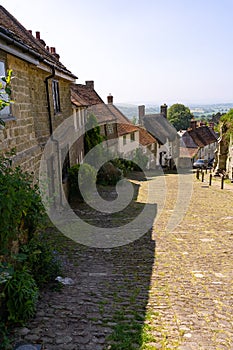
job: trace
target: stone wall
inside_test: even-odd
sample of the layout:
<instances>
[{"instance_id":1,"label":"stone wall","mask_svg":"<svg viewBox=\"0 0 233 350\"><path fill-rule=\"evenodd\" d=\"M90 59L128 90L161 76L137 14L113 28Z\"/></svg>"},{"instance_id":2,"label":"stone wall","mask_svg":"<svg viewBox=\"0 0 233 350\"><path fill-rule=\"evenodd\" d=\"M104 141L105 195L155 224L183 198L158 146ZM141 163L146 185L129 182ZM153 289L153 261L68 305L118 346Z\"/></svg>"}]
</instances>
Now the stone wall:
<instances>
[{"instance_id":1,"label":"stone wall","mask_svg":"<svg viewBox=\"0 0 233 350\"><path fill-rule=\"evenodd\" d=\"M5 54L6 68L13 70L13 78L11 83L12 89L12 95L11 97L14 102L11 107L13 120L7 121L5 129L0 131L0 152L3 153L15 148L16 152L16 156L14 159L15 164L20 164L23 170L35 173L36 177L38 174L40 160L45 144L50 135L48 110L45 81L45 78L52 73L44 71L29 63L10 55ZM61 108L61 113L54 114L53 100L51 86L52 82L50 78L49 82L50 98L53 130L66 118L72 114L72 106L70 100L70 82L55 76L59 83L60 100ZM71 158L71 163L75 162Z\"/></svg>"}]
</instances>

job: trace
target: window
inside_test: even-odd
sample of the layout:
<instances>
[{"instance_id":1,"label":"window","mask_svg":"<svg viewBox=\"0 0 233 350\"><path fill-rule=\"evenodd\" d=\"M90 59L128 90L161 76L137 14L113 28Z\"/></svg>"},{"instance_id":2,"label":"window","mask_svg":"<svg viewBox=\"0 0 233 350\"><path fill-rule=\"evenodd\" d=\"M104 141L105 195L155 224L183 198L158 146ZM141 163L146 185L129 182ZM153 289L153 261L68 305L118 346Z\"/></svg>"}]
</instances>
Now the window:
<instances>
[{"instance_id":1,"label":"window","mask_svg":"<svg viewBox=\"0 0 233 350\"><path fill-rule=\"evenodd\" d=\"M126 144L127 139L126 141L126 135L123 135L123 145L127 145Z\"/></svg>"},{"instance_id":2,"label":"window","mask_svg":"<svg viewBox=\"0 0 233 350\"><path fill-rule=\"evenodd\" d=\"M135 133L134 132L130 134L130 138L131 142L134 141L135 141Z\"/></svg>"},{"instance_id":3,"label":"window","mask_svg":"<svg viewBox=\"0 0 233 350\"><path fill-rule=\"evenodd\" d=\"M10 106L6 106L5 108L0 111L0 118L5 119L10 116ZM5 62L4 61L0 61L0 77L2 77L6 76ZM0 89L1 98L5 100L8 100L9 98L7 94L5 92L3 88L1 91ZM0 78L1 83L3 83L4 85L4 83Z\"/></svg>"},{"instance_id":4,"label":"window","mask_svg":"<svg viewBox=\"0 0 233 350\"><path fill-rule=\"evenodd\" d=\"M55 80L53 80L52 83L53 103L54 101L54 110L55 114L61 112L60 102L59 89L59 82Z\"/></svg>"},{"instance_id":5,"label":"window","mask_svg":"<svg viewBox=\"0 0 233 350\"><path fill-rule=\"evenodd\" d=\"M107 124L107 133L109 134L113 134L114 132L113 124Z\"/></svg>"}]
</instances>

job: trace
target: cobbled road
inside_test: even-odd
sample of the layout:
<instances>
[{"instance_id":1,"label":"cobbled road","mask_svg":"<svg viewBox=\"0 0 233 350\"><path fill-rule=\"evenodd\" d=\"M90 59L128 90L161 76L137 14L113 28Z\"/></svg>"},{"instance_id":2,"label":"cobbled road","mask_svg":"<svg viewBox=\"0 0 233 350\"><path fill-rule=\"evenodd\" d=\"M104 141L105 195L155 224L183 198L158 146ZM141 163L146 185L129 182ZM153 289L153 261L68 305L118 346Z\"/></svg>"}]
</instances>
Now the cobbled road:
<instances>
[{"instance_id":1,"label":"cobbled road","mask_svg":"<svg viewBox=\"0 0 233 350\"><path fill-rule=\"evenodd\" d=\"M65 286L59 291L51 291L46 289L41 295L36 316L26 327L15 329L14 339L16 343L21 341L29 344L43 343L46 350L128 350L132 349L151 350L162 349L193 350L214 350L233 349L233 186L229 185L223 191L216 186L209 187L193 177L193 187L187 211L178 226L171 233L166 230L167 223L174 210L179 188L176 174L165 175L166 197L164 206L151 231L132 243L124 246L110 249L101 249L86 247L72 241L54 229L50 229L55 244L60 250L64 267L64 276L72 279L73 283ZM139 190L137 202L142 204L145 200L147 181L138 180ZM121 221L121 217L115 217L115 224ZM91 213L86 211L86 215L90 218ZM85 209L81 205L81 210L85 213ZM105 225L110 224L104 219ZM154 201L156 205L156 194ZM152 182L157 180L152 178ZM122 225L122 235L124 230Z\"/></svg>"}]
</instances>

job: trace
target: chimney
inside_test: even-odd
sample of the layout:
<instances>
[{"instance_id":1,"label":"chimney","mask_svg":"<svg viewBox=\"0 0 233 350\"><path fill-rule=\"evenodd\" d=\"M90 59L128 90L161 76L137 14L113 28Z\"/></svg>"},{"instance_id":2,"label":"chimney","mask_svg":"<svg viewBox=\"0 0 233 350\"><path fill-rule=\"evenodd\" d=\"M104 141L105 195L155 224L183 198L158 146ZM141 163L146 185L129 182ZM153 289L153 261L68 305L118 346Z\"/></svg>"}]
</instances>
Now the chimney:
<instances>
[{"instance_id":1,"label":"chimney","mask_svg":"<svg viewBox=\"0 0 233 350\"><path fill-rule=\"evenodd\" d=\"M200 128L202 126L206 126L206 122L202 121L200 123Z\"/></svg>"},{"instance_id":2,"label":"chimney","mask_svg":"<svg viewBox=\"0 0 233 350\"><path fill-rule=\"evenodd\" d=\"M40 40L40 32L38 31L36 31L36 39L39 40Z\"/></svg>"},{"instance_id":3,"label":"chimney","mask_svg":"<svg viewBox=\"0 0 233 350\"><path fill-rule=\"evenodd\" d=\"M44 46L46 46L46 44L44 40L40 38L40 32L38 31L36 31L36 39Z\"/></svg>"},{"instance_id":4,"label":"chimney","mask_svg":"<svg viewBox=\"0 0 233 350\"><path fill-rule=\"evenodd\" d=\"M109 95L107 97L107 103L109 104L113 104L113 97L110 92Z\"/></svg>"},{"instance_id":5,"label":"chimney","mask_svg":"<svg viewBox=\"0 0 233 350\"><path fill-rule=\"evenodd\" d=\"M56 53L56 48L55 47L51 47L50 50L50 52L58 61L60 58L59 54Z\"/></svg>"},{"instance_id":6,"label":"chimney","mask_svg":"<svg viewBox=\"0 0 233 350\"><path fill-rule=\"evenodd\" d=\"M139 124L143 125L144 124L143 120L145 115L145 105L140 105L139 107L138 105L138 110Z\"/></svg>"},{"instance_id":7,"label":"chimney","mask_svg":"<svg viewBox=\"0 0 233 350\"><path fill-rule=\"evenodd\" d=\"M214 126L215 126L214 122L209 122L209 128L213 130L214 132Z\"/></svg>"},{"instance_id":8,"label":"chimney","mask_svg":"<svg viewBox=\"0 0 233 350\"><path fill-rule=\"evenodd\" d=\"M197 121L193 119L190 121L190 127L193 131L194 130L197 128Z\"/></svg>"},{"instance_id":9,"label":"chimney","mask_svg":"<svg viewBox=\"0 0 233 350\"><path fill-rule=\"evenodd\" d=\"M32 36L32 30L28 30L28 31Z\"/></svg>"},{"instance_id":10,"label":"chimney","mask_svg":"<svg viewBox=\"0 0 233 350\"><path fill-rule=\"evenodd\" d=\"M50 51L50 47L48 46L46 46L46 49L49 53Z\"/></svg>"},{"instance_id":11,"label":"chimney","mask_svg":"<svg viewBox=\"0 0 233 350\"><path fill-rule=\"evenodd\" d=\"M160 108L160 113L163 114L166 119L167 119L167 106L164 102L163 106L162 104Z\"/></svg>"},{"instance_id":12,"label":"chimney","mask_svg":"<svg viewBox=\"0 0 233 350\"><path fill-rule=\"evenodd\" d=\"M85 82L87 87L88 87L94 90L94 81L90 81L92 80L88 81Z\"/></svg>"}]
</instances>

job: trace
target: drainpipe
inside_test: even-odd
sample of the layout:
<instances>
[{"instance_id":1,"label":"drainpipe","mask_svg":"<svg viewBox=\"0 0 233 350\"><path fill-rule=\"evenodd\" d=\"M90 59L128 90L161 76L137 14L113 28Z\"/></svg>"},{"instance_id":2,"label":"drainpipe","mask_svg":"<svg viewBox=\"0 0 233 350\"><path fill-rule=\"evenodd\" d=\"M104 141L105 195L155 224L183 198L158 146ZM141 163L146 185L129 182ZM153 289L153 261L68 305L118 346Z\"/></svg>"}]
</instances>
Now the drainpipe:
<instances>
[{"instance_id":1,"label":"drainpipe","mask_svg":"<svg viewBox=\"0 0 233 350\"><path fill-rule=\"evenodd\" d=\"M49 86L49 82L47 82L55 76L55 68L54 66L50 67L52 68L52 74L46 77L45 80L46 90L46 94L48 106L47 108L48 108L49 125L50 132L50 136L52 136L53 130L52 120L51 113L50 101Z\"/></svg>"},{"instance_id":2,"label":"drainpipe","mask_svg":"<svg viewBox=\"0 0 233 350\"><path fill-rule=\"evenodd\" d=\"M51 110L50 103L49 84L49 80L53 78L55 75L55 67L53 66L51 66L52 72L50 75L45 78L44 83L45 81L46 91L47 103L48 107L49 127L51 140L56 144L57 150L58 168L59 186L59 202L62 207L62 193L61 182L62 176L61 178L60 159L60 152L59 141L53 138L53 128Z\"/></svg>"}]
</instances>

